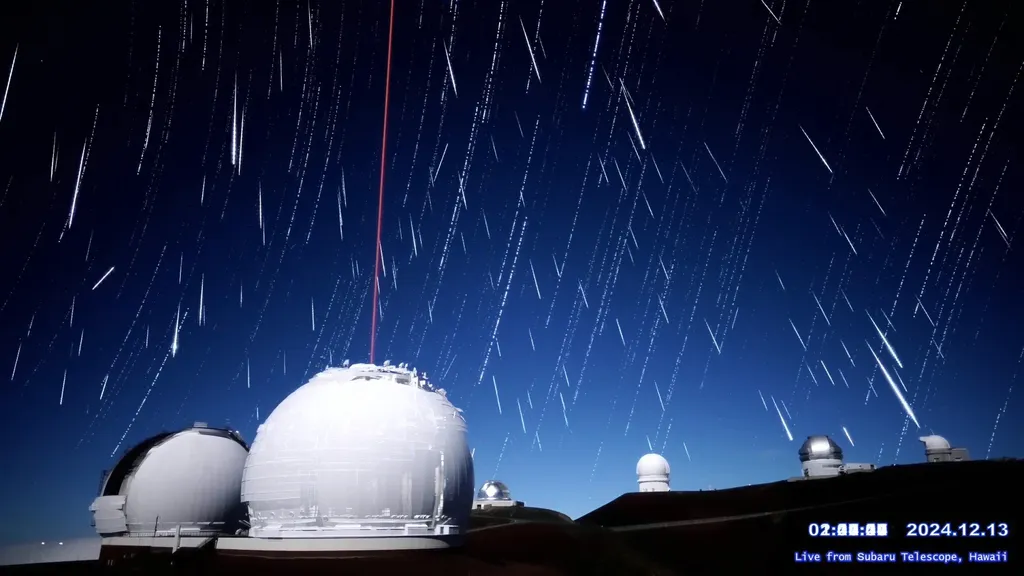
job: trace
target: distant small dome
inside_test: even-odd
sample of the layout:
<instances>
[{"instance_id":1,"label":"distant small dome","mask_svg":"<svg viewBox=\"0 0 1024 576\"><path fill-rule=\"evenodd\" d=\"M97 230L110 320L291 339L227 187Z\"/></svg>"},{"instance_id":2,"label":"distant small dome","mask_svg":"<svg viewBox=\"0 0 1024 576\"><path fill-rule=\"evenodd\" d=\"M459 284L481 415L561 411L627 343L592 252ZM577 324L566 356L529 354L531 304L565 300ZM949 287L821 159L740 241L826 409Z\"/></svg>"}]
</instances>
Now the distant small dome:
<instances>
[{"instance_id":1,"label":"distant small dome","mask_svg":"<svg viewBox=\"0 0 1024 576\"><path fill-rule=\"evenodd\" d=\"M929 435L927 436L919 437L919 441L924 443L926 451L936 451L951 450L951 445L944 437L937 435Z\"/></svg>"},{"instance_id":2,"label":"distant small dome","mask_svg":"<svg viewBox=\"0 0 1024 576\"><path fill-rule=\"evenodd\" d=\"M506 501L513 500L509 489L503 482L495 480L491 480L484 483L477 494L477 500Z\"/></svg>"},{"instance_id":3,"label":"distant small dome","mask_svg":"<svg viewBox=\"0 0 1024 576\"><path fill-rule=\"evenodd\" d=\"M638 462L636 468L637 476L642 479L649 478L663 478L667 481L670 474L670 466L667 460L661 455L654 453L650 453L643 456Z\"/></svg>"},{"instance_id":4,"label":"distant small dome","mask_svg":"<svg viewBox=\"0 0 1024 576\"><path fill-rule=\"evenodd\" d=\"M843 452L839 445L834 442L830 437L823 435L817 435L808 437L799 450L799 454L801 462L806 462L810 460L820 460L824 459L835 460L843 460Z\"/></svg>"}]
</instances>

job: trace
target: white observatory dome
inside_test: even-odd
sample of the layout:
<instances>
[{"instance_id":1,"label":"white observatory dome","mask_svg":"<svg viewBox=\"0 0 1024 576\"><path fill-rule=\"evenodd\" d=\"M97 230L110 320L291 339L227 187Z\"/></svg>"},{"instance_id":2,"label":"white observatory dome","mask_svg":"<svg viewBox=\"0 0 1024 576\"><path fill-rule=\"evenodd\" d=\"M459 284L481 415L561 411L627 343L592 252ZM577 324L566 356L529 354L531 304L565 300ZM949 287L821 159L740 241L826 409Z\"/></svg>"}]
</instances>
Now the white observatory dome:
<instances>
[{"instance_id":1,"label":"white observatory dome","mask_svg":"<svg viewBox=\"0 0 1024 576\"><path fill-rule=\"evenodd\" d=\"M466 529L473 498L473 469L462 413L448 401L443 390L435 388L417 371L386 365L361 364L324 370L283 400L259 428L245 465L241 494L249 509L252 537L279 538L340 537L418 537L432 540L431 546L447 546L446 538Z\"/></svg>"},{"instance_id":2,"label":"white observatory dome","mask_svg":"<svg viewBox=\"0 0 1024 576\"><path fill-rule=\"evenodd\" d=\"M649 453L640 458L636 466L636 470L640 492L669 491L670 471L670 467L668 461L660 455L655 453Z\"/></svg>"},{"instance_id":3,"label":"white observatory dome","mask_svg":"<svg viewBox=\"0 0 1024 576\"><path fill-rule=\"evenodd\" d=\"M924 442L926 452L935 451L949 451L952 449L951 445L944 437L937 435L929 435L918 438L923 444Z\"/></svg>"},{"instance_id":4,"label":"white observatory dome","mask_svg":"<svg viewBox=\"0 0 1024 576\"><path fill-rule=\"evenodd\" d=\"M162 433L147 439L128 451L106 476L100 495L89 508L93 513L97 532L104 536L128 533L152 536L168 536L180 532L185 535L199 535L235 531L244 517L244 510L239 497L243 469L247 454L247 446L235 431L208 428L205 423L196 423L193 427L174 433Z\"/></svg>"},{"instance_id":5,"label":"white observatory dome","mask_svg":"<svg viewBox=\"0 0 1024 576\"><path fill-rule=\"evenodd\" d=\"M926 460L928 462L955 462L969 460L969 455L967 449L963 448L954 448L944 437L936 435L929 435L918 438L924 444Z\"/></svg>"}]
</instances>

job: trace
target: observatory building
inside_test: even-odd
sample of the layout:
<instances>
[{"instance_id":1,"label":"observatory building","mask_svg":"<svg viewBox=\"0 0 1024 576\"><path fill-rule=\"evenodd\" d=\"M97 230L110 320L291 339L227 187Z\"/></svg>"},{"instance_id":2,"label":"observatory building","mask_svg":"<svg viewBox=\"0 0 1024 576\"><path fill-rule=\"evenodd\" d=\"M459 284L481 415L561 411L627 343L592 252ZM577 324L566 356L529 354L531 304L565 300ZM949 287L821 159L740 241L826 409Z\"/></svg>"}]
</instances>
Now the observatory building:
<instances>
[{"instance_id":1,"label":"observatory building","mask_svg":"<svg viewBox=\"0 0 1024 576\"><path fill-rule=\"evenodd\" d=\"M162 433L147 439L129 450L105 476L100 494L90 506L96 530L102 537L128 537L209 536L234 532L241 528L245 513L239 499L243 468L248 451L245 443L237 433L230 430L209 428L205 423L197 422L191 427L175 433Z\"/></svg>"},{"instance_id":2,"label":"observatory building","mask_svg":"<svg viewBox=\"0 0 1024 576\"><path fill-rule=\"evenodd\" d=\"M665 492L670 491L670 467L668 461L660 455L655 453L649 453L640 458L636 466L636 470L640 492Z\"/></svg>"},{"instance_id":3,"label":"observatory building","mask_svg":"<svg viewBox=\"0 0 1024 576\"><path fill-rule=\"evenodd\" d=\"M286 397L259 427L242 474L241 499L249 509L249 539L235 539L231 544L255 549L308 550L347 550L437 548L456 544L466 529L473 498L473 469L462 412L450 403L444 391L431 385L424 374L386 362L383 366L360 364L326 369Z\"/></svg>"},{"instance_id":4,"label":"observatory building","mask_svg":"<svg viewBox=\"0 0 1024 576\"><path fill-rule=\"evenodd\" d=\"M490 480L485 482L477 493L476 498L473 502L473 509L483 509L499 507L512 507L514 506L523 507L525 503L514 500L508 487L503 482L496 480Z\"/></svg>"},{"instance_id":5,"label":"observatory building","mask_svg":"<svg viewBox=\"0 0 1024 576\"><path fill-rule=\"evenodd\" d=\"M970 460L967 448L953 448L950 444L944 437L936 435L929 435L918 438L924 444L926 459L927 462L956 462Z\"/></svg>"},{"instance_id":6,"label":"observatory building","mask_svg":"<svg viewBox=\"0 0 1024 576\"><path fill-rule=\"evenodd\" d=\"M876 468L874 464L844 463L842 449L828 435L809 436L798 451L802 469L802 478L812 478L833 477L851 473L872 471Z\"/></svg>"}]
</instances>

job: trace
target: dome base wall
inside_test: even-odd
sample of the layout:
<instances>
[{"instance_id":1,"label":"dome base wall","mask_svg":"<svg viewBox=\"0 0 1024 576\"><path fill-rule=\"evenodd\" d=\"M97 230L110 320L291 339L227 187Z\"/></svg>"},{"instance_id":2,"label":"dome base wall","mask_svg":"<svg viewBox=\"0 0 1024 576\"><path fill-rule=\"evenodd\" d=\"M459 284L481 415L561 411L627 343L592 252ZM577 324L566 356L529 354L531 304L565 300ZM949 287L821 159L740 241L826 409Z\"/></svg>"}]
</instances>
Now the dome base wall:
<instances>
[{"instance_id":1,"label":"dome base wall","mask_svg":"<svg viewBox=\"0 0 1024 576\"><path fill-rule=\"evenodd\" d=\"M341 535L332 532L318 535L308 534L295 534L288 531L280 531L278 536L270 535L267 528L262 536L250 534L249 538L219 538L217 546L219 551L243 553L249 556L257 556L264 552L269 556L277 556L298 553L305 555L313 554L317 556L328 555L332 553L444 549L460 546L465 542L463 534L396 536L392 534L375 536L363 534Z\"/></svg>"},{"instance_id":2,"label":"dome base wall","mask_svg":"<svg viewBox=\"0 0 1024 576\"><path fill-rule=\"evenodd\" d=\"M389 524L352 522L344 524L335 524L330 526L290 525L285 524L256 526L251 527L248 533L251 538L291 539L326 538L443 538L458 535L461 531L458 526L451 524L443 524L432 526L425 524Z\"/></svg>"}]
</instances>

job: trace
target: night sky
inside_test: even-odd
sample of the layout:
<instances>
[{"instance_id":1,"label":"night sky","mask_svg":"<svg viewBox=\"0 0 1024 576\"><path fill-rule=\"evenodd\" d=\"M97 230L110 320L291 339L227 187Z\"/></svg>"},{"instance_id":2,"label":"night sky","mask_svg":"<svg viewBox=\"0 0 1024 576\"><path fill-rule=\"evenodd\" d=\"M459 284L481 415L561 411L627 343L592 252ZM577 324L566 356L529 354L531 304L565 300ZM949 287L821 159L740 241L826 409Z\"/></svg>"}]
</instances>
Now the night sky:
<instances>
[{"instance_id":1,"label":"night sky","mask_svg":"<svg viewBox=\"0 0 1024 576\"><path fill-rule=\"evenodd\" d=\"M830 434L852 461L885 465L923 461L918 435L940 433L978 459L1024 455L1023 394L1012 394L1022 357L1021 144L1024 10L1014 0L833 2L736 0L398 0L395 5L388 116L376 361L408 362L431 377L466 414L478 481L501 478L522 501L578 516L636 487L635 462L653 448L671 461L673 489L695 490L773 481L799 474L797 450L808 434ZM386 1L27 2L6 8L0 31L0 429L5 437L2 542L89 535L89 512L104 470L141 438L201 421L237 428L248 440L279 401L327 365L369 361L389 13Z\"/></svg>"}]
</instances>

